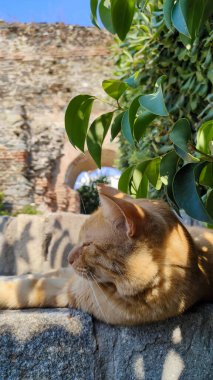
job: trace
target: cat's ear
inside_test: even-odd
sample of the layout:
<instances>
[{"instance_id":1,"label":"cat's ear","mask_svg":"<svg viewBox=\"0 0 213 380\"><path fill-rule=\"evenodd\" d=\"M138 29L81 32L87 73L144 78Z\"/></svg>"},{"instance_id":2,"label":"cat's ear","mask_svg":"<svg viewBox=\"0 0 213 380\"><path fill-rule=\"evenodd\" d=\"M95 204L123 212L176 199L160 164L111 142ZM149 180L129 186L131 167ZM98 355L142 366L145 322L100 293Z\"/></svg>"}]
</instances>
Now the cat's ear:
<instances>
[{"instance_id":1,"label":"cat's ear","mask_svg":"<svg viewBox=\"0 0 213 380\"><path fill-rule=\"evenodd\" d=\"M122 198L115 196L111 195L109 190L105 188L99 188L99 194L102 208L104 216L114 224L117 225L123 225L126 230L128 237L136 237L141 232L142 222L145 216L145 214L141 207L125 199L123 194Z\"/></svg>"},{"instance_id":2,"label":"cat's ear","mask_svg":"<svg viewBox=\"0 0 213 380\"><path fill-rule=\"evenodd\" d=\"M108 185L102 183L98 183L97 186L97 187L99 194L101 194L111 196L118 198L122 198L126 197L126 195L118 190Z\"/></svg>"}]
</instances>

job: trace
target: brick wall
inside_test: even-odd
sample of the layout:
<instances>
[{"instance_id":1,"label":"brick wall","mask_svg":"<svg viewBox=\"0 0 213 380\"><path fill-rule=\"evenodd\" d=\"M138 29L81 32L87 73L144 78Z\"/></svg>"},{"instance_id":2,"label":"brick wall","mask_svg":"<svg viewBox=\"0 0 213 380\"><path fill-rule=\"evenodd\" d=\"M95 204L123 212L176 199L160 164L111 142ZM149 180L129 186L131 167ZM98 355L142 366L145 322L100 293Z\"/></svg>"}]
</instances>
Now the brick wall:
<instances>
[{"instance_id":1,"label":"brick wall","mask_svg":"<svg viewBox=\"0 0 213 380\"><path fill-rule=\"evenodd\" d=\"M58 182L57 177L66 142L66 138L64 130L64 113L69 100L74 96L80 93L86 93L104 96L101 87L101 83L106 77L110 77L112 69L110 64L109 49L111 38L106 32L102 32L95 28L88 28L59 24L21 24L17 23L11 24L0 22L0 164L0 191L4 192L7 204L12 206L14 210L21 208L25 204L34 203L42 208L54 211L59 209L77 211L79 207L79 201L76 194L69 187L63 183L63 172ZM94 115L98 114L106 108L97 102L95 106ZM72 161L73 149L70 145L70 156Z\"/></svg>"}]
</instances>

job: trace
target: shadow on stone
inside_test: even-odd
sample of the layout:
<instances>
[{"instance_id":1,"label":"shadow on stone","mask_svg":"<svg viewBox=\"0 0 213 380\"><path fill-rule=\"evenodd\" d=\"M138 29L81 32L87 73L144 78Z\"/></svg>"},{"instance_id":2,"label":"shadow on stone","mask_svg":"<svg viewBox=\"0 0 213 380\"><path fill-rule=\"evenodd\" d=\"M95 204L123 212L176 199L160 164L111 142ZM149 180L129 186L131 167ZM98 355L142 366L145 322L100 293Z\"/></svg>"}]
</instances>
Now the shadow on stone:
<instances>
[{"instance_id":1,"label":"shadow on stone","mask_svg":"<svg viewBox=\"0 0 213 380\"><path fill-rule=\"evenodd\" d=\"M58 309L50 311L45 310L23 311L21 313L17 311L0 312L0 342L1 346L0 361L0 376L1 380L5 380L14 379L19 380L63 379L67 380L82 379L92 380L94 372L94 360L92 360L95 349L95 340L92 334L92 323L90 317L77 311L63 310Z\"/></svg>"},{"instance_id":2,"label":"shadow on stone","mask_svg":"<svg viewBox=\"0 0 213 380\"><path fill-rule=\"evenodd\" d=\"M88 315L73 309L50 309L36 310L8 311L0 312L0 379L5 380L29 380L51 379L88 380L191 380L211 380L213 365L213 305L203 305L194 308L189 312L180 317L175 318L159 323L148 324L138 327L122 327L110 326L95 320Z\"/></svg>"},{"instance_id":3,"label":"shadow on stone","mask_svg":"<svg viewBox=\"0 0 213 380\"><path fill-rule=\"evenodd\" d=\"M128 379L135 380L172 380L187 380L191 379L202 380L208 380L212 379L213 360L213 307L209 305L199 307L195 307L189 312L180 317L174 318L164 322L149 324L139 327L128 328L108 326L100 322L95 322L95 332L97 343L99 348L96 354L96 374L95 379L103 380L124 380Z\"/></svg>"}]
</instances>

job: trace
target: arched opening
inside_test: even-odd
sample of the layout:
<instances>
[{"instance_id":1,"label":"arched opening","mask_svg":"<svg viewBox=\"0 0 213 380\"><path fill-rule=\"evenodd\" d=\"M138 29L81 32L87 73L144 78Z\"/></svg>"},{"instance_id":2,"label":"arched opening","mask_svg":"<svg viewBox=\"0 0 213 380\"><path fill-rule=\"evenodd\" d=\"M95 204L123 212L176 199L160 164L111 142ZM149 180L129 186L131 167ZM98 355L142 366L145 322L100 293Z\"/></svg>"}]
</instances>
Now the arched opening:
<instances>
[{"instance_id":1,"label":"arched opening","mask_svg":"<svg viewBox=\"0 0 213 380\"><path fill-rule=\"evenodd\" d=\"M120 170L110 167L102 167L101 169L97 169L90 171L84 171L79 174L74 185L74 190L76 190L80 188L80 187L84 185L88 185L92 182L94 181L98 181L100 179L106 179L108 184L113 187L116 188L118 187L118 181L121 173Z\"/></svg>"},{"instance_id":2,"label":"arched opening","mask_svg":"<svg viewBox=\"0 0 213 380\"><path fill-rule=\"evenodd\" d=\"M80 212L84 214L89 214L93 212L98 207L99 203L99 199L97 190L96 186L98 181L102 182L107 183L117 188L118 179L120 173L115 167L116 152L111 149L103 149L102 154L102 168L98 170L95 163L88 152L81 154L72 161L68 167L65 176L65 183L67 187L68 187L78 195L80 203Z\"/></svg>"},{"instance_id":3,"label":"arched opening","mask_svg":"<svg viewBox=\"0 0 213 380\"><path fill-rule=\"evenodd\" d=\"M97 169L97 167L95 163L91 157L88 151L85 154L81 154L75 159L71 162L65 174L65 184L73 189L77 178L80 173L87 171L92 171L96 169ZM110 167L114 168L115 166L116 152L113 150L107 149L103 149L102 154L102 167Z\"/></svg>"}]
</instances>

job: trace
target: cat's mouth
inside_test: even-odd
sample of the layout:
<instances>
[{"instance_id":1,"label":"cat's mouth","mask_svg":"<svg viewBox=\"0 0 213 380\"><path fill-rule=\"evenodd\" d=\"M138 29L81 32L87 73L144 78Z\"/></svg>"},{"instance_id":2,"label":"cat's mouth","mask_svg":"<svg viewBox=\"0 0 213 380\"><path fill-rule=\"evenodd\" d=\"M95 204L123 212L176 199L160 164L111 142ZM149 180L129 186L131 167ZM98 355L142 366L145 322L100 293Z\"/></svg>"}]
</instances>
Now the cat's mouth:
<instances>
[{"instance_id":1,"label":"cat's mouth","mask_svg":"<svg viewBox=\"0 0 213 380\"><path fill-rule=\"evenodd\" d=\"M73 269L77 272L77 274L80 276L88 280L90 280L94 281L95 276L91 268L82 268L78 267Z\"/></svg>"}]
</instances>

